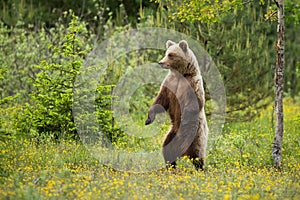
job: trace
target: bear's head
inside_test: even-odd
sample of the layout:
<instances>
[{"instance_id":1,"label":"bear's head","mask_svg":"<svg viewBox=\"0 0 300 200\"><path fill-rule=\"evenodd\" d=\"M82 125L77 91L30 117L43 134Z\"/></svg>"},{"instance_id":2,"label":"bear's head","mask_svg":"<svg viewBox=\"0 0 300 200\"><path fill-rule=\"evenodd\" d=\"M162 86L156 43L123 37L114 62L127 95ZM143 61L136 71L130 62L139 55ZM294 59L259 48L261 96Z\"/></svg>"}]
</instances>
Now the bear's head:
<instances>
[{"instance_id":1,"label":"bear's head","mask_svg":"<svg viewBox=\"0 0 300 200\"><path fill-rule=\"evenodd\" d=\"M193 52L189 49L188 44L185 40L181 40L178 44L170 40L169 39L166 43L166 48L167 48L165 56L160 62L159 60L159 65L163 68L164 68L176 71L183 75L191 75L193 76L197 74L198 70L198 63L195 56Z\"/></svg>"}]
</instances>

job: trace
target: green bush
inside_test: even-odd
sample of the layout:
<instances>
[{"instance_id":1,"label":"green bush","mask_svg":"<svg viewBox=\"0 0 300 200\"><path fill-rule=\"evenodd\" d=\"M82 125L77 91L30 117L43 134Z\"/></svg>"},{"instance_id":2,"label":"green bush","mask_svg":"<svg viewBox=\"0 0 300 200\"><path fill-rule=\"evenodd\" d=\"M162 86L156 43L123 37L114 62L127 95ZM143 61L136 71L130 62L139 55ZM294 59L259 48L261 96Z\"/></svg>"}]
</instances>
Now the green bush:
<instances>
[{"instance_id":1,"label":"green bush","mask_svg":"<svg viewBox=\"0 0 300 200\"><path fill-rule=\"evenodd\" d=\"M56 139L70 137L75 138L76 134L76 130L72 116L72 100L73 84L77 73L82 64L83 56L88 52L84 45L85 38L87 38L87 32L84 26L84 24L79 22L78 18L73 15L62 44L61 46L49 46L54 51L54 55L61 58L56 62L50 63L45 60L40 63L37 67L39 71L34 82L35 91L31 95L32 104L25 112L30 113L31 117L32 127L40 134L52 135Z\"/></svg>"},{"instance_id":2,"label":"green bush","mask_svg":"<svg viewBox=\"0 0 300 200\"><path fill-rule=\"evenodd\" d=\"M48 139L53 140L73 138L74 139L78 138L78 135L75 124L72 111L73 105L73 96L75 80L86 57L92 48L93 35L86 29L86 24L80 21L79 18L71 13L71 20L66 30L62 25L61 19L55 28L51 29L51 34L47 40L50 54L52 53L51 59L44 59L36 67L37 72L33 81L33 90L29 95L29 101L24 106L23 111L18 113L18 119L15 124L18 132L40 140ZM122 136L122 131L114 125L111 107L112 99L111 94L113 86L109 83L102 83L98 85L96 91L86 91L90 93L95 92L96 96L95 103L97 109L96 113L101 129L108 137L112 141ZM61 39L60 35L64 36Z\"/></svg>"}]
</instances>

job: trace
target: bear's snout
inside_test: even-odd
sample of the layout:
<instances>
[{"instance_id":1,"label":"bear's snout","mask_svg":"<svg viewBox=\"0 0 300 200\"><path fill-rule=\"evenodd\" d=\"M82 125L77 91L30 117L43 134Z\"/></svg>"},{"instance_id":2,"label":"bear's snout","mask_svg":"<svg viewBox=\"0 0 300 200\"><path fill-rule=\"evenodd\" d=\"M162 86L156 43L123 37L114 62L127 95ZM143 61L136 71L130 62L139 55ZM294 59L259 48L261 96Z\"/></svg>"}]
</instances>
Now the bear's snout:
<instances>
[{"instance_id":1,"label":"bear's snout","mask_svg":"<svg viewBox=\"0 0 300 200\"><path fill-rule=\"evenodd\" d=\"M162 60L157 63L161 66L159 67L161 67L165 69L169 69L169 66Z\"/></svg>"},{"instance_id":2,"label":"bear's snout","mask_svg":"<svg viewBox=\"0 0 300 200\"><path fill-rule=\"evenodd\" d=\"M162 62L157 63L159 64L161 68L168 69L169 69L168 65L167 65Z\"/></svg>"}]
</instances>

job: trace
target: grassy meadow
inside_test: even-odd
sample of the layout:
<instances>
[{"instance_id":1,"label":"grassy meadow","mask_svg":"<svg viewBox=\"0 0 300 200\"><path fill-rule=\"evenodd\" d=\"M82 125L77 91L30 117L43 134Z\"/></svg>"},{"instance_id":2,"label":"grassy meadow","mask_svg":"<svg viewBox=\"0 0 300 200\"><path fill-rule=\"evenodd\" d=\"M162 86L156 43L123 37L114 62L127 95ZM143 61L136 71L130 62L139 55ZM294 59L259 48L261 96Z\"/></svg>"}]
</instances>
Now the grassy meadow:
<instances>
[{"instance_id":1,"label":"grassy meadow","mask_svg":"<svg viewBox=\"0 0 300 200\"><path fill-rule=\"evenodd\" d=\"M90 154L88 150L79 142L71 141L64 141L57 143L44 141L39 143L25 139L9 140L0 145L0 199L296 199L300 199L300 107L299 100L284 99L285 121L285 131L284 135L282 167L279 171L272 167L272 162L270 157L274 131L272 120L272 106L263 111L260 116L251 122L229 123L225 125L222 136L208 154L206 162L206 170L202 172L196 172L189 160L183 158L178 163L178 167L174 170L163 169L146 173L138 173L120 172L108 167L104 166Z\"/></svg>"}]
</instances>

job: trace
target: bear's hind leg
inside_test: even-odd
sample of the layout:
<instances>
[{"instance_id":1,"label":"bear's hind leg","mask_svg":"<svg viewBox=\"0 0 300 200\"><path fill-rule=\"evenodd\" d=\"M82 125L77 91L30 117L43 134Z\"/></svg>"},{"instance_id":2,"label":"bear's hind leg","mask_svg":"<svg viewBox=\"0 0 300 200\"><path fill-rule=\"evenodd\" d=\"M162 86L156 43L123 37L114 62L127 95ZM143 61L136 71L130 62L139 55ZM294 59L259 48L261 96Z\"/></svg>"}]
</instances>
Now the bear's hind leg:
<instances>
[{"instance_id":1,"label":"bear's hind leg","mask_svg":"<svg viewBox=\"0 0 300 200\"><path fill-rule=\"evenodd\" d=\"M166 168L169 169L176 169L176 162L171 162L173 163L166 163Z\"/></svg>"},{"instance_id":2,"label":"bear's hind leg","mask_svg":"<svg viewBox=\"0 0 300 200\"><path fill-rule=\"evenodd\" d=\"M185 154L185 155L189 157L189 158L192 162L196 169L197 170L204 170L204 166L205 162L204 163L205 158L199 151L198 139L196 139L189 148Z\"/></svg>"},{"instance_id":3,"label":"bear's hind leg","mask_svg":"<svg viewBox=\"0 0 300 200\"><path fill-rule=\"evenodd\" d=\"M200 171L199 170L203 171L204 169L204 158L191 158L192 162L196 169L196 170Z\"/></svg>"},{"instance_id":4,"label":"bear's hind leg","mask_svg":"<svg viewBox=\"0 0 300 200\"><path fill-rule=\"evenodd\" d=\"M173 153L172 148L164 148L168 145L171 145L169 144L175 136L176 135L176 131L172 129L171 129L167 135L163 144L163 154L167 169L175 169L176 167L176 159L172 158L174 157Z\"/></svg>"}]
</instances>

